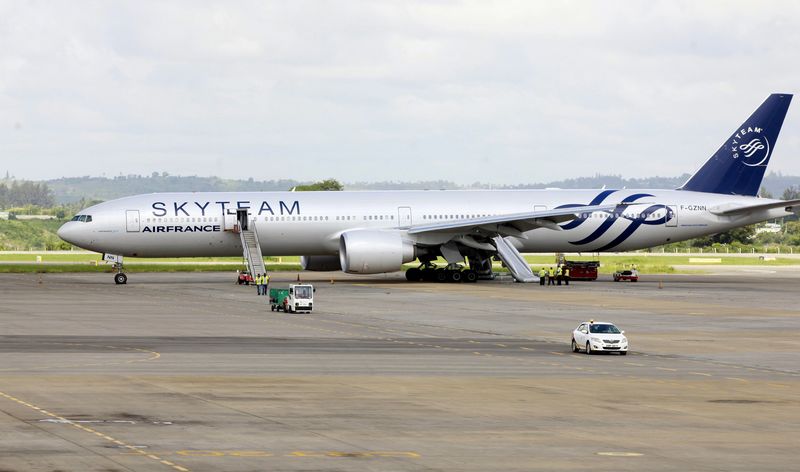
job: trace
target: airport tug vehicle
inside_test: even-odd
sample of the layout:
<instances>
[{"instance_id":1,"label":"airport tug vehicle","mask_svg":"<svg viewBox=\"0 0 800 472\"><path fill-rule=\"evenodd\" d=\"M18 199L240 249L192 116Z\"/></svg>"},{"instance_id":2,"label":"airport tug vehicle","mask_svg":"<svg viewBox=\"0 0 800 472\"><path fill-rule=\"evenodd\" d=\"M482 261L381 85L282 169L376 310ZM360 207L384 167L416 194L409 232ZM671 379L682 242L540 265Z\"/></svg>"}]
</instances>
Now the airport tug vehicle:
<instances>
[{"instance_id":1,"label":"airport tug vehicle","mask_svg":"<svg viewBox=\"0 0 800 472\"><path fill-rule=\"evenodd\" d=\"M302 312L311 312L313 307L313 299L315 288L310 284L290 284L288 288L269 288L269 295L271 307L271 311L281 310L287 313Z\"/></svg>"},{"instance_id":2,"label":"airport tug vehicle","mask_svg":"<svg viewBox=\"0 0 800 472\"><path fill-rule=\"evenodd\" d=\"M624 331L619 330L614 324L606 322L597 322L590 320L591 321L581 323L572 333L571 347L573 352L577 353L582 349L589 355L601 352L619 352L620 355L626 355L629 348L628 340L624 335Z\"/></svg>"},{"instance_id":3,"label":"airport tug vehicle","mask_svg":"<svg viewBox=\"0 0 800 472\"><path fill-rule=\"evenodd\" d=\"M254 279L252 275L246 270L238 272L237 281L238 285L250 285L254 283Z\"/></svg>"}]
</instances>

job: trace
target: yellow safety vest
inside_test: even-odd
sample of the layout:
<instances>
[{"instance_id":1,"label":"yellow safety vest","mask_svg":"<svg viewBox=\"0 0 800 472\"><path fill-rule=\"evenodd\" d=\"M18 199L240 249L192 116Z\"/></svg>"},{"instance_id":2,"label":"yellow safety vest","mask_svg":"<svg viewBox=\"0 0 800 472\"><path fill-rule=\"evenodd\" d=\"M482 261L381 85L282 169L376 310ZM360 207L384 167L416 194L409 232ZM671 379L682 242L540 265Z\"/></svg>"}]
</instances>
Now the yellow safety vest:
<instances>
[{"instance_id":1,"label":"yellow safety vest","mask_svg":"<svg viewBox=\"0 0 800 472\"><path fill-rule=\"evenodd\" d=\"M564 276L569 277L570 272L569 269L565 269L564 272Z\"/></svg>"},{"instance_id":2,"label":"yellow safety vest","mask_svg":"<svg viewBox=\"0 0 800 472\"><path fill-rule=\"evenodd\" d=\"M551 268L549 271L549 276L552 277L555 275L554 270Z\"/></svg>"},{"instance_id":3,"label":"yellow safety vest","mask_svg":"<svg viewBox=\"0 0 800 472\"><path fill-rule=\"evenodd\" d=\"M270 282L269 281L270 277L268 275L264 275L266 276L263 276L263 284L266 285Z\"/></svg>"},{"instance_id":4,"label":"yellow safety vest","mask_svg":"<svg viewBox=\"0 0 800 472\"><path fill-rule=\"evenodd\" d=\"M546 271L545 269L541 269L539 273L540 278L541 277L545 277L546 275Z\"/></svg>"}]
</instances>

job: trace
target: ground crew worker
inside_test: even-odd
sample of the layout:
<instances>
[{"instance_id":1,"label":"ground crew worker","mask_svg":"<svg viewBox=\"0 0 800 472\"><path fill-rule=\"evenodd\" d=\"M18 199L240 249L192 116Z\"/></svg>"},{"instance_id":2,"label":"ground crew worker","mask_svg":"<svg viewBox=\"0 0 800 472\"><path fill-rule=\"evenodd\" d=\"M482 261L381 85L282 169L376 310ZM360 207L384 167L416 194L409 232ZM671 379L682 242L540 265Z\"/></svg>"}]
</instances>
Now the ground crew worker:
<instances>
[{"instance_id":1,"label":"ground crew worker","mask_svg":"<svg viewBox=\"0 0 800 472\"><path fill-rule=\"evenodd\" d=\"M562 283L562 269L561 265L558 265L556 270L556 274L557 284L559 287Z\"/></svg>"},{"instance_id":2,"label":"ground crew worker","mask_svg":"<svg viewBox=\"0 0 800 472\"><path fill-rule=\"evenodd\" d=\"M268 286L270 278L268 274L265 273L262 278L263 288L262 296L263 295L268 295Z\"/></svg>"},{"instance_id":3,"label":"ground crew worker","mask_svg":"<svg viewBox=\"0 0 800 472\"><path fill-rule=\"evenodd\" d=\"M551 285L555 285L555 272L552 266L549 268L548 277L548 286Z\"/></svg>"},{"instance_id":4,"label":"ground crew worker","mask_svg":"<svg viewBox=\"0 0 800 472\"><path fill-rule=\"evenodd\" d=\"M569 268L565 266L564 269L563 274L563 278L566 286L567 285L568 286L569 285L570 277L570 272Z\"/></svg>"},{"instance_id":5,"label":"ground crew worker","mask_svg":"<svg viewBox=\"0 0 800 472\"><path fill-rule=\"evenodd\" d=\"M256 285L258 296L262 295L261 277L261 273L257 273L254 278L253 280L255 285Z\"/></svg>"},{"instance_id":6,"label":"ground crew worker","mask_svg":"<svg viewBox=\"0 0 800 472\"><path fill-rule=\"evenodd\" d=\"M546 279L546 271L544 267L542 267L538 274L540 279L540 285L543 286L545 285Z\"/></svg>"}]
</instances>

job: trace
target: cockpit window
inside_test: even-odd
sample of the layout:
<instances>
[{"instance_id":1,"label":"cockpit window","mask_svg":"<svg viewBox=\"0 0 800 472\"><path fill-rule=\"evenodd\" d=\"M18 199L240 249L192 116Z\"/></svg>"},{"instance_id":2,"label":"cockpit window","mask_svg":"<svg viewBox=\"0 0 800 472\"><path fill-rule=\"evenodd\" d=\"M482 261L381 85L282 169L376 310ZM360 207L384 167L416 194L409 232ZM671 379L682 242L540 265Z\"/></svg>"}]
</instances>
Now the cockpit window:
<instances>
[{"instance_id":1,"label":"cockpit window","mask_svg":"<svg viewBox=\"0 0 800 472\"><path fill-rule=\"evenodd\" d=\"M87 222L91 222L92 220L92 216L90 215L76 215L70 220L72 221Z\"/></svg>"}]
</instances>

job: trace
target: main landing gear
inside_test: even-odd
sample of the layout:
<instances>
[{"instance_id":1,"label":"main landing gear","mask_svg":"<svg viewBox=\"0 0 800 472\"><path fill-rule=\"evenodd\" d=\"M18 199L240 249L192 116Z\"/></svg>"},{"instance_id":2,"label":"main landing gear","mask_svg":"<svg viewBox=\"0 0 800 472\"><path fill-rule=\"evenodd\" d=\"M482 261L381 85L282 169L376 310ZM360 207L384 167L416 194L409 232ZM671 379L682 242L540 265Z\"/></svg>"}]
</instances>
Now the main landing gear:
<instances>
[{"instance_id":1,"label":"main landing gear","mask_svg":"<svg viewBox=\"0 0 800 472\"><path fill-rule=\"evenodd\" d=\"M443 282L458 283L462 282L473 283L478 280L478 274L474 271L470 269L466 269L459 264L449 264L445 267L438 267L432 263L429 262L421 264L419 267L406 270L406 280L414 282L424 281L431 282Z\"/></svg>"}]
</instances>

